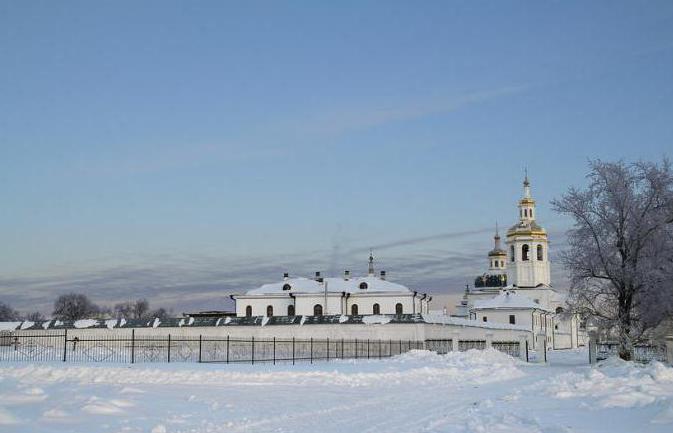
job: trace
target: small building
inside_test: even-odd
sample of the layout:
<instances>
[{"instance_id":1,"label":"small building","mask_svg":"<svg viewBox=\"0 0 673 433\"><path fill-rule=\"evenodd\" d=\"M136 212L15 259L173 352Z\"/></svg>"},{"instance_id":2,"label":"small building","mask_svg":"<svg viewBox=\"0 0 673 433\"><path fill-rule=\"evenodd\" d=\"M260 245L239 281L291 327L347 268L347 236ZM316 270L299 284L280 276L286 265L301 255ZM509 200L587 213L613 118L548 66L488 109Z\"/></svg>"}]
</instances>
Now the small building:
<instances>
[{"instance_id":1,"label":"small building","mask_svg":"<svg viewBox=\"0 0 673 433\"><path fill-rule=\"evenodd\" d=\"M554 348L554 312L547 309L525 296L517 294L512 286L502 289L498 295L493 298L475 301L471 311L471 318L480 322L491 322L522 326L532 331L534 337L532 350L542 346L540 338L546 339L548 348Z\"/></svg>"},{"instance_id":2,"label":"small building","mask_svg":"<svg viewBox=\"0 0 673 433\"><path fill-rule=\"evenodd\" d=\"M281 281L266 284L242 294L230 295L236 304L236 313L237 317L265 316L269 317L278 316L366 315L405 314L428 313L431 297L413 290L401 284L386 280L386 271L381 271L377 276L374 270L374 257L370 254L367 276L355 277L347 269L341 278L323 277L317 271L314 278L297 277L291 278L287 272Z\"/></svg>"}]
</instances>

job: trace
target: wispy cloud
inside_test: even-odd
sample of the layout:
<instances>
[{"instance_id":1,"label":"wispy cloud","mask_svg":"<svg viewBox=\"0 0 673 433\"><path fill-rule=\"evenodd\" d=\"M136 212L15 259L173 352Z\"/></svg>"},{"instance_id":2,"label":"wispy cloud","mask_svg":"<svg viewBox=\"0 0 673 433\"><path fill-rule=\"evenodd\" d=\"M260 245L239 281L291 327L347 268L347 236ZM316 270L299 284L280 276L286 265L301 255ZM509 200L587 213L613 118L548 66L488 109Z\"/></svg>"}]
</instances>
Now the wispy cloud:
<instances>
[{"instance_id":1,"label":"wispy cloud","mask_svg":"<svg viewBox=\"0 0 673 433\"><path fill-rule=\"evenodd\" d=\"M303 119L298 128L305 133L323 135L330 135L379 126L395 122L407 121L440 114L452 112L469 106L521 93L527 90L530 86L522 85L512 85L493 89L472 92L450 97L429 97L424 100L413 100L395 104L394 106L386 105L373 106L366 109L352 108L323 112L311 116L307 119Z\"/></svg>"}]
</instances>

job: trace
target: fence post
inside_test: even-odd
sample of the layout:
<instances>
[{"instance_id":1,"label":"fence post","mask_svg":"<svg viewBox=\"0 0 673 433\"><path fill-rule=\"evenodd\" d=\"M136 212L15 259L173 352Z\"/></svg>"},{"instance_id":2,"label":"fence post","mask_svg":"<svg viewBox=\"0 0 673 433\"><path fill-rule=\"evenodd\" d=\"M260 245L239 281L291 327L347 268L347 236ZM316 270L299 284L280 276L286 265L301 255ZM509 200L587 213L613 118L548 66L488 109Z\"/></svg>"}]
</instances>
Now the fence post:
<instances>
[{"instance_id":1,"label":"fence post","mask_svg":"<svg viewBox=\"0 0 673 433\"><path fill-rule=\"evenodd\" d=\"M378 357L380 360L381 356L381 346L382 342L379 338L378 343Z\"/></svg>"},{"instance_id":2,"label":"fence post","mask_svg":"<svg viewBox=\"0 0 673 433\"><path fill-rule=\"evenodd\" d=\"M230 337L231 336L227 335L226 346L226 362L228 365L229 361L230 343Z\"/></svg>"},{"instance_id":3,"label":"fence post","mask_svg":"<svg viewBox=\"0 0 673 433\"><path fill-rule=\"evenodd\" d=\"M202 336L200 333L199 338L199 347L198 358L198 362L201 363L202 361Z\"/></svg>"},{"instance_id":4,"label":"fence post","mask_svg":"<svg viewBox=\"0 0 673 433\"><path fill-rule=\"evenodd\" d=\"M330 347L329 342L329 338L327 338L327 344L326 342L327 346L327 359L329 362L329 351Z\"/></svg>"},{"instance_id":5,"label":"fence post","mask_svg":"<svg viewBox=\"0 0 673 433\"><path fill-rule=\"evenodd\" d=\"M390 339L389 342L389 357L392 357L392 339Z\"/></svg>"},{"instance_id":6,"label":"fence post","mask_svg":"<svg viewBox=\"0 0 673 433\"><path fill-rule=\"evenodd\" d=\"M666 361L669 365L673 366L673 335L670 335L665 338L666 344Z\"/></svg>"},{"instance_id":7,"label":"fence post","mask_svg":"<svg viewBox=\"0 0 673 433\"><path fill-rule=\"evenodd\" d=\"M358 357L358 340L356 337L355 342L355 359L359 358Z\"/></svg>"},{"instance_id":8,"label":"fence post","mask_svg":"<svg viewBox=\"0 0 673 433\"><path fill-rule=\"evenodd\" d=\"M251 364L254 365L254 361L255 347L255 342L254 337L253 335L251 342Z\"/></svg>"},{"instance_id":9,"label":"fence post","mask_svg":"<svg viewBox=\"0 0 673 433\"><path fill-rule=\"evenodd\" d=\"M63 362L66 362L67 350L67 329L65 329L64 332L64 343L63 358Z\"/></svg>"},{"instance_id":10,"label":"fence post","mask_svg":"<svg viewBox=\"0 0 673 433\"><path fill-rule=\"evenodd\" d=\"M295 337L293 337L292 340L292 364L295 365Z\"/></svg>"},{"instance_id":11,"label":"fence post","mask_svg":"<svg viewBox=\"0 0 673 433\"><path fill-rule=\"evenodd\" d=\"M371 358L370 357L370 339L367 339L367 359Z\"/></svg>"},{"instance_id":12,"label":"fence post","mask_svg":"<svg viewBox=\"0 0 673 433\"><path fill-rule=\"evenodd\" d=\"M485 334L485 348L488 349L492 348L493 336L494 334L490 332L489 332Z\"/></svg>"},{"instance_id":13,"label":"fence post","mask_svg":"<svg viewBox=\"0 0 673 433\"><path fill-rule=\"evenodd\" d=\"M589 334L589 363L594 365L597 361L597 335L596 331L590 331Z\"/></svg>"},{"instance_id":14,"label":"fence post","mask_svg":"<svg viewBox=\"0 0 673 433\"><path fill-rule=\"evenodd\" d=\"M344 352L344 338L342 338L341 343L341 358L344 359L345 359Z\"/></svg>"},{"instance_id":15,"label":"fence post","mask_svg":"<svg viewBox=\"0 0 673 433\"><path fill-rule=\"evenodd\" d=\"M526 361L527 363L527 340L525 336L519 336L519 340L518 344L519 350L519 357L522 361Z\"/></svg>"},{"instance_id":16,"label":"fence post","mask_svg":"<svg viewBox=\"0 0 673 433\"><path fill-rule=\"evenodd\" d=\"M275 365L276 357L276 337L273 337L273 365Z\"/></svg>"},{"instance_id":17,"label":"fence post","mask_svg":"<svg viewBox=\"0 0 673 433\"><path fill-rule=\"evenodd\" d=\"M168 334L167 349L167 362L170 363L171 359L171 334Z\"/></svg>"},{"instance_id":18,"label":"fence post","mask_svg":"<svg viewBox=\"0 0 673 433\"><path fill-rule=\"evenodd\" d=\"M313 361L313 337L311 337L310 340L310 362L312 365Z\"/></svg>"},{"instance_id":19,"label":"fence post","mask_svg":"<svg viewBox=\"0 0 673 433\"><path fill-rule=\"evenodd\" d=\"M400 338L399 343L399 355L403 354L402 353L402 341Z\"/></svg>"},{"instance_id":20,"label":"fence post","mask_svg":"<svg viewBox=\"0 0 673 433\"><path fill-rule=\"evenodd\" d=\"M131 349L131 363L133 364L135 361L135 329L132 329Z\"/></svg>"},{"instance_id":21,"label":"fence post","mask_svg":"<svg viewBox=\"0 0 673 433\"><path fill-rule=\"evenodd\" d=\"M525 343L525 350L526 358L526 362L529 362L529 345L528 338Z\"/></svg>"}]
</instances>

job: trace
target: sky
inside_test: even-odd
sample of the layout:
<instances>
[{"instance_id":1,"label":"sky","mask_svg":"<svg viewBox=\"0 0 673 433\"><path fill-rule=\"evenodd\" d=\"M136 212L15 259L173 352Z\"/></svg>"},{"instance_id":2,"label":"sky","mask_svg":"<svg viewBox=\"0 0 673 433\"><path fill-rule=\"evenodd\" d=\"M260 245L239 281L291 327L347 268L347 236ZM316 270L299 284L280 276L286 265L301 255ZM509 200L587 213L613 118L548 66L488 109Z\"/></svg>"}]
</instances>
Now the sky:
<instances>
[{"instance_id":1,"label":"sky","mask_svg":"<svg viewBox=\"0 0 673 433\"><path fill-rule=\"evenodd\" d=\"M405 1L203 1L100 1L0 1L0 300L21 310L49 312L57 294L77 291L104 305L145 296L155 306L167 306L176 312L230 308L228 296L279 278L283 272L309 276L318 270L331 275L365 272L369 249L392 280L439 295L459 292L484 270L496 220L503 228L515 223L524 169L528 169L541 223L550 233L552 259L562 247L570 221L552 212L548 203L572 185L583 186L589 159L660 160L673 150L673 3L669 1ZM555 263L552 277L557 286L565 284L564 270Z\"/></svg>"}]
</instances>

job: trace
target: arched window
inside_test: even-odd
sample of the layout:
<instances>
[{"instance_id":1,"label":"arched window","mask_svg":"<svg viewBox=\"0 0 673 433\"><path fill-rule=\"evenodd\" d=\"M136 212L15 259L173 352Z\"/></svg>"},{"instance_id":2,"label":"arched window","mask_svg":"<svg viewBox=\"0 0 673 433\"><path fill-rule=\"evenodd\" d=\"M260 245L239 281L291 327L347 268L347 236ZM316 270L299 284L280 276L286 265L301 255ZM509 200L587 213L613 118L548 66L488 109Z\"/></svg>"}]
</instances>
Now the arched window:
<instances>
[{"instance_id":1,"label":"arched window","mask_svg":"<svg viewBox=\"0 0 673 433\"><path fill-rule=\"evenodd\" d=\"M504 267L504 261L500 261L500 267Z\"/></svg>"},{"instance_id":2,"label":"arched window","mask_svg":"<svg viewBox=\"0 0 673 433\"><path fill-rule=\"evenodd\" d=\"M395 307L396 314L399 315L403 314L403 305L401 303L397 303Z\"/></svg>"},{"instance_id":3,"label":"arched window","mask_svg":"<svg viewBox=\"0 0 673 433\"><path fill-rule=\"evenodd\" d=\"M322 305L318 304L317 303L314 307L313 312L314 310L314 316L322 316L323 314L323 309Z\"/></svg>"},{"instance_id":4,"label":"arched window","mask_svg":"<svg viewBox=\"0 0 673 433\"><path fill-rule=\"evenodd\" d=\"M533 217L533 211L531 208L529 211L529 215L532 220Z\"/></svg>"},{"instance_id":5,"label":"arched window","mask_svg":"<svg viewBox=\"0 0 673 433\"><path fill-rule=\"evenodd\" d=\"M540 261L544 260L543 257L543 247L542 245L538 245L537 248L537 260Z\"/></svg>"},{"instance_id":6,"label":"arched window","mask_svg":"<svg viewBox=\"0 0 673 433\"><path fill-rule=\"evenodd\" d=\"M524 216L527 217L528 215L528 213L527 209L524 209Z\"/></svg>"},{"instance_id":7,"label":"arched window","mask_svg":"<svg viewBox=\"0 0 673 433\"><path fill-rule=\"evenodd\" d=\"M291 288L290 284L284 284L282 288L285 291L289 291Z\"/></svg>"},{"instance_id":8,"label":"arched window","mask_svg":"<svg viewBox=\"0 0 673 433\"><path fill-rule=\"evenodd\" d=\"M273 306L269 305L266 310L266 316L268 317L272 317L273 315Z\"/></svg>"},{"instance_id":9,"label":"arched window","mask_svg":"<svg viewBox=\"0 0 673 433\"><path fill-rule=\"evenodd\" d=\"M380 314L380 307L378 303L375 303L373 306L373 314L376 315Z\"/></svg>"},{"instance_id":10,"label":"arched window","mask_svg":"<svg viewBox=\"0 0 673 433\"><path fill-rule=\"evenodd\" d=\"M289 305L287 309L287 315L290 316L295 316L295 306L293 305Z\"/></svg>"},{"instance_id":11,"label":"arched window","mask_svg":"<svg viewBox=\"0 0 673 433\"><path fill-rule=\"evenodd\" d=\"M524 244L522 247L522 260L524 261L528 261L529 259L529 246L528 244Z\"/></svg>"},{"instance_id":12,"label":"arched window","mask_svg":"<svg viewBox=\"0 0 673 433\"><path fill-rule=\"evenodd\" d=\"M358 315L358 306L357 304L353 304L351 307L351 315Z\"/></svg>"},{"instance_id":13,"label":"arched window","mask_svg":"<svg viewBox=\"0 0 673 433\"><path fill-rule=\"evenodd\" d=\"M247 307L246 305L245 316L247 317L251 317L252 315L252 308L249 304Z\"/></svg>"},{"instance_id":14,"label":"arched window","mask_svg":"<svg viewBox=\"0 0 673 433\"><path fill-rule=\"evenodd\" d=\"M366 282L362 282L361 284L360 282L359 288L364 290L368 288L368 284Z\"/></svg>"},{"instance_id":15,"label":"arched window","mask_svg":"<svg viewBox=\"0 0 673 433\"><path fill-rule=\"evenodd\" d=\"M514 262L515 260L515 248L513 244L510 248L510 254L511 262Z\"/></svg>"}]
</instances>

